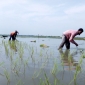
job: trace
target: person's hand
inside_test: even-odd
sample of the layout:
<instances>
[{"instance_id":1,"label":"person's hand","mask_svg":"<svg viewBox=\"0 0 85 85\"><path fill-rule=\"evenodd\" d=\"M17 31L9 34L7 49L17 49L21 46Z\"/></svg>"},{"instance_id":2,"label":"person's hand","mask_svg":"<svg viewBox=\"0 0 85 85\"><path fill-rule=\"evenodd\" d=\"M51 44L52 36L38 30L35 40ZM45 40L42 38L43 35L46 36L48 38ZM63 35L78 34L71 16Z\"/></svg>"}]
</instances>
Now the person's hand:
<instances>
[{"instance_id":1,"label":"person's hand","mask_svg":"<svg viewBox=\"0 0 85 85\"><path fill-rule=\"evenodd\" d=\"M78 51L78 44L76 44L76 47Z\"/></svg>"},{"instance_id":2,"label":"person's hand","mask_svg":"<svg viewBox=\"0 0 85 85\"><path fill-rule=\"evenodd\" d=\"M75 45L78 46L78 44Z\"/></svg>"}]
</instances>

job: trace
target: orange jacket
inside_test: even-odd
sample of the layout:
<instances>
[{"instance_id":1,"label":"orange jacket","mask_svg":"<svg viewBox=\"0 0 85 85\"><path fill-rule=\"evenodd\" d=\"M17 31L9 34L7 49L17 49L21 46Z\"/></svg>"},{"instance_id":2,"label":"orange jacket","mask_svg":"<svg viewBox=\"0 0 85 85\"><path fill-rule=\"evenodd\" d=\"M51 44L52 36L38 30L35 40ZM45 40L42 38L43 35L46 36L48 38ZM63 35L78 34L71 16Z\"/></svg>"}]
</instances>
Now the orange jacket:
<instances>
[{"instance_id":1,"label":"orange jacket","mask_svg":"<svg viewBox=\"0 0 85 85\"><path fill-rule=\"evenodd\" d=\"M13 32L9 35L15 35L15 32Z\"/></svg>"}]
</instances>

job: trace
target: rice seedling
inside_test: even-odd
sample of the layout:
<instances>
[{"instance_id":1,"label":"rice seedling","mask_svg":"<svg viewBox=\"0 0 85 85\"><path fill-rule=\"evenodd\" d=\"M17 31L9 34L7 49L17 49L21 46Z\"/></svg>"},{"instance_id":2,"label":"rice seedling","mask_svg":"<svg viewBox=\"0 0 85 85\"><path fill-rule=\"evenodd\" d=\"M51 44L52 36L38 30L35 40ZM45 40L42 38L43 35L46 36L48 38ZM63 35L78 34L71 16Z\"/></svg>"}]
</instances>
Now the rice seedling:
<instances>
[{"instance_id":1,"label":"rice seedling","mask_svg":"<svg viewBox=\"0 0 85 85\"><path fill-rule=\"evenodd\" d=\"M40 74L41 73L43 68L46 66L47 62L47 59L42 65L40 68L41 69L37 72L36 70L34 73L32 78L37 78Z\"/></svg>"},{"instance_id":2,"label":"rice seedling","mask_svg":"<svg viewBox=\"0 0 85 85\"><path fill-rule=\"evenodd\" d=\"M76 71L74 76L74 80L76 80L77 76L80 72L81 70L81 66L83 58L81 57L77 66L76 67Z\"/></svg>"},{"instance_id":3,"label":"rice seedling","mask_svg":"<svg viewBox=\"0 0 85 85\"><path fill-rule=\"evenodd\" d=\"M16 47L16 43L18 42L12 41L7 42L9 43L10 49L15 51L16 52L17 51Z\"/></svg>"},{"instance_id":4,"label":"rice seedling","mask_svg":"<svg viewBox=\"0 0 85 85\"><path fill-rule=\"evenodd\" d=\"M16 60L15 60L13 65L15 66L13 67L16 67L18 63L19 59L20 58L16 58Z\"/></svg>"},{"instance_id":5,"label":"rice seedling","mask_svg":"<svg viewBox=\"0 0 85 85\"><path fill-rule=\"evenodd\" d=\"M18 47L19 47L18 50L19 56L21 59L22 61L24 53L24 48L21 42Z\"/></svg>"},{"instance_id":6,"label":"rice seedling","mask_svg":"<svg viewBox=\"0 0 85 85\"><path fill-rule=\"evenodd\" d=\"M55 75L58 69L57 63L55 61L54 64L52 71L50 72Z\"/></svg>"},{"instance_id":7,"label":"rice seedling","mask_svg":"<svg viewBox=\"0 0 85 85\"><path fill-rule=\"evenodd\" d=\"M0 62L0 65L1 67L4 63L5 62Z\"/></svg>"},{"instance_id":8,"label":"rice seedling","mask_svg":"<svg viewBox=\"0 0 85 85\"><path fill-rule=\"evenodd\" d=\"M45 85L43 80L40 78L40 82L39 85Z\"/></svg>"},{"instance_id":9,"label":"rice seedling","mask_svg":"<svg viewBox=\"0 0 85 85\"><path fill-rule=\"evenodd\" d=\"M45 81L43 81L40 77L40 84L38 85L51 85L49 79L46 74L47 73L44 73Z\"/></svg>"},{"instance_id":10,"label":"rice seedling","mask_svg":"<svg viewBox=\"0 0 85 85\"><path fill-rule=\"evenodd\" d=\"M25 68L28 64L29 58L25 60L24 61L24 66Z\"/></svg>"},{"instance_id":11,"label":"rice seedling","mask_svg":"<svg viewBox=\"0 0 85 85\"><path fill-rule=\"evenodd\" d=\"M23 80L19 80L16 85L23 85L25 84L21 81Z\"/></svg>"},{"instance_id":12,"label":"rice seedling","mask_svg":"<svg viewBox=\"0 0 85 85\"><path fill-rule=\"evenodd\" d=\"M35 71L32 78L37 78L40 74L42 72L42 68L44 67L41 67L39 71Z\"/></svg>"},{"instance_id":13,"label":"rice seedling","mask_svg":"<svg viewBox=\"0 0 85 85\"><path fill-rule=\"evenodd\" d=\"M78 75L81 71L81 67L83 59L83 55L81 55L78 65L76 66L76 70L75 71L73 80L68 84L70 85L74 80L75 85L77 83L75 83Z\"/></svg>"},{"instance_id":14,"label":"rice seedling","mask_svg":"<svg viewBox=\"0 0 85 85\"><path fill-rule=\"evenodd\" d=\"M40 51L40 54L39 54L41 58L43 56L42 52L42 48Z\"/></svg>"},{"instance_id":15,"label":"rice seedling","mask_svg":"<svg viewBox=\"0 0 85 85\"><path fill-rule=\"evenodd\" d=\"M0 62L0 66L1 68L4 64L4 62ZM4 74L0 73L0 76L4 76Z\"/></svg>"},{"instance_id":16,"label":"rice seedling","mask_svg":"<svg viewBox=\"0 0 85 85\"><path fill-rule=\"evenodd\" d=\"M3 42L5 50L7 57L9 55L9 51L8 44L7 42Z\"/></svg>"},{"instance_id":17,"label":"rice seedling","mask_svg":"<svg viewBox=\"0 0 85 85\"><path fill-rule=\"evenodd\" d=\"M41 69L38 71L34 72L33 77L32 75L32 79L37 78L39 76L42 71Z\"/></svg>"},{"instance_id":18,"label":"rice seedling","mask_svg":"<svg viewBox=\"0 0 85 85\"><path fill-rule=\"evenodd\" d=\"M54 79L54 82L50 83L50 81L45 72L44 74L44 78L46 79L42 80L40 77L40 81L39 85L63 85L59 83L58 84L57 79Z\"/></svg>"},{"instance_id":19,"label":"rice seedling","mask_svg":"<svg viewBox=\"0 0 85 85\"><path fill-rule=\"evenodd\" d=\"M32 48L31 57L33 56L34 52L33 46Z\"/></svg>"},{"instance_id":20,"label":"rice seedling","mask_svg":"<svg viewBox=\"0 0 85 85\"><path fill-rule=\"evenodd\" d=\"M10 76L7 70L5 68L4 73L4 74L6 78L8 83L10 83Z\"/></svg>"},{"instance_id":21,"label":"rice seedling","mask_svg":"<svg viewBox=\"0 0 85 85\"><path fill-rule=\"evenodd\" d=\"M45 78L46 82L45 81L46 85L51 85L47 76L45 72L44 76L45 74Z\"/></svg>"},{"instance_id":22,"label":"rice seedling","mask_svg":"<svg viewBox=\"0 0 85 85\"><path fill-rule=\"evenodd\" d=\"M54 83L53 81L54 85L63 85L61 81L60 83L60 81L56 76L55 74L54 77Z\"/></svg>"},{"instance_id":23,"label":"rice seedling","mask_svg":"<svg viewBox=\"0 0 85 85\"><path fill-rule=\"evenodd\" d=\"M30 56L31 57L33 62L35 62L35 60L33 56L34 56L34 51L35 53L34 47L29 45L27 49L28 49L28 52Z\"/></svg>"},{"instance_id":24,"label":"rice seedling","mask_svg":"<svg viewBox=\"0 0 85 85\"><path fill-rule=\"evenodd\" d=\"M14 51L11 51L9 57L10 55L10 59L12 63L14 53L12 52Z\"/></svg>"}]
</instances>

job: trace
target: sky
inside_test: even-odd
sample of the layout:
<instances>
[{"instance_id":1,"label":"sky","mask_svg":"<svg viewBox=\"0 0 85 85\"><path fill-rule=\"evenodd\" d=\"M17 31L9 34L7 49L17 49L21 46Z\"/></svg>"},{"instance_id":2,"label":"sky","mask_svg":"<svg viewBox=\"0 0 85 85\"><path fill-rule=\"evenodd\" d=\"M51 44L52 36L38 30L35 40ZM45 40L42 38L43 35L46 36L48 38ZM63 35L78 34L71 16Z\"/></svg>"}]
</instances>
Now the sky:
<instances>
[{"instance_id":1,"label":"sky","mask_svg":"<svg viewBox=\"0 0 85 85\"><path fill-rule=\"evenodd\" d=\"M80 28L83 28L85 31L85 0L0 0L0 34L10 34L12 32L16 30L18 31L20 35L34 35L57 36L61 36L63 32L69 29L73 29L76 30ZM79 36L85 37L85 34L83 33Z\"/></svg>"}]
</instances>

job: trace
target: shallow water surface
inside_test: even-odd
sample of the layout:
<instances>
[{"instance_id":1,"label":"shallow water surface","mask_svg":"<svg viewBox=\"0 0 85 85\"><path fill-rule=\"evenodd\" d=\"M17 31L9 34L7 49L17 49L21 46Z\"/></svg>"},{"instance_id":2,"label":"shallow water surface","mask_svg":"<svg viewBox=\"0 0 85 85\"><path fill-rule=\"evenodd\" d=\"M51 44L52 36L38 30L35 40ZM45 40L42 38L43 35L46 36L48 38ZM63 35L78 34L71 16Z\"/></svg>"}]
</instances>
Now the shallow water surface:
<instances>
[{"instance_id":1,"label":"shallow water surface","mask_svg":"<svg viewBox=\"0 0 85 85\"><path fill-rule=\"evenodd\" d=\"M80 44L77 49L75 46L76 45L71 44L71 48L70 50L66 50L65 47L61 50L57 50L60 43L61 43L61 39L43 38L16 38L20 41L16 42L9 42L8 39L2 39L1 37L0 42L0 78L1 85L85 85L85 65L84 67L85 61L84 57L85 55L84 53L85 49L85 41L81 40L75 40ZM41 44L45 44L46 45L50 47L40 47ZM37 42L32 42L32 41L36 41Z\"/></svg>"}]
</instances>

